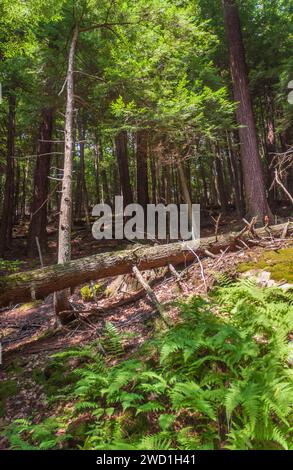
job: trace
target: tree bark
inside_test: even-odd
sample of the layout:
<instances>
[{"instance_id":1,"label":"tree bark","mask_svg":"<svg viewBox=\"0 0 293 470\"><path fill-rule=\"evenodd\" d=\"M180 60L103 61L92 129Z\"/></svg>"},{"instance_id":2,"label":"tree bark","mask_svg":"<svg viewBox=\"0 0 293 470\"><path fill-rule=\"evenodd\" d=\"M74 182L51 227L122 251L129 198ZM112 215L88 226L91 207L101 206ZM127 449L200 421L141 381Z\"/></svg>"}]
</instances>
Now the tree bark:
<instances>
[{"instance_id":1,"label":"tree bark","mask_svg":"<svg viewBox=\"0 0 293 470\"><path fill-rule=\"evenodd\" d=\"M188 246L192 247L192 242L186 243L180 242L157 246L148 247L142 246L123 251L99 254L60 264L28 272L19 273L0 278L0 306L5 306L12 302L28 302L32 297L37 299L42 298L53 292L77 286L90 281L130 273L135 265L142 271L148 270L172 264L173 266L195 260L194 255ZM217 242L215 236L201 239L200 245L192 248L199 256L204 256L207 251L214 254L218 254L229 245L232 249L237 243L236 234L231 233L217 236ZM273 234L282 234L285 224L269 227ZM266 228L262 228L255 231L258 236L267 236ZM250 233L241 235L243 240L251 237ZM292 233L292 223L288 228L287 234Z\"/></svg>"},{"instance_id":2,"label":"tree bark","mask_svg":"<svg viewBox=\"0 0 293 470\"><path fill-rule=\"evenodd\" d=\"M79 165L77 182L76 195L75 217L80 220L82 216L85 215L87 226L91 225L90 224L90 220L88 199L88 195L85 176L85 163L84 156L85 144L84 146L85 134L84 124L82 121L82 116L78 116L78 133L79 145L78 143L79 151Z\"/></svg>"},{"instance_id":3,"label":"tree bark","mask_svg":"<svg viewBox=\"0 0 293 470\"><path fill-rule=\"evenodd\" d=\"M152 154L150 158L151 179L152 189L152 204L157 204L157 178L156 163L155 156Z\"/></svg>"},{"instance_id":4,"label":"tree bark","mask_svg":"<svg viewBox=\"0 0 293 470\"><path fill-rule=\"evenodd\" d=\"M215 177L216 187L220 203L222 213L225 214L228 212L228 203L226 190L226 186L224 178L223 167L218 147L215 150L215 158L214 162L215 166L215 173L216 179Z\"/></svg>"},{"instance_id":5,"label":"tree bark","mask_svg":"<svg viewBox=\"0 0 293 470\"><path fill-rule=\"evenodd\" d=\"M273 183L274 179L274 169L272 164L274 156L276 152L276 138L274 118L273 99L270 95L267 98L267 114L268 116L266 124L266 146L265 144L267 167L267 182L269 189ZM274 208L276 204L275 191L269 191L268 198L269 203L272 208Z\"/></svg>"},{"instance_id":6,"label":"tree bark","mask_svg":"<svg viewBox=\"0 0 293 470\"><path fill-rule=\"evenodd\" d=\"M71 260L71 235L72 213L72 175L73 153L73 125L74 103L74 61L76 48L78 37L78 29L77 25L74 29L71 41L68 60L67 83L67 96L65 122L65 137L64 160L64 164L61 201L60 210L58 242L58 263L62 264ZM68 300L69 291L65 290L55 293L54 301L55 307L55 312L57 316L60 311L68 310L70 307Z\"/></svg>"},{"instance_id":7,"label":"tree bark","mask_svg":"<svg viewBox=\"0 0 293 470\"><path fill-rule=\"evenodd\" d=\"M224 13L225 24L230 53L230 66L233 84L234 98L238 105L236 111L237 121L240 126L239 130L241 145L241 156L244 178L246 205L247 212L252 216L258 216L261 221L266 215L271 219L272 215L266 199L266 195L263 172L258 147L256 128L253 113L251 98L249 90L249 85L241 27L238 9L235 0L222 0Z\"/></svg>"},{"instance_id":8,"label":"tree bark","mask_svg":"<svg viewBox=\"0 0 293 470\"><path fill-rule=\"evenodd\" d=\"M227 132L227 140L229 157L230 163L231 161L232 178L235 194L235 200L238 217L242 217L244 214L244 210L242 196L242 190L241 185L242 181L240 172L241 170L238 164L238 160L233 145L230 134Z\"/></svg>"},{"instance_id":9,"label":"tree bark","mask_svg":"<svg viewBox=\"0 0 293 470\"><path fill-rule=\"evenodd\" d=\"M190 227L191 229L193 223L192 204L190 193L188 188L188 184L186 176L182 162L178 159L177 164L178 171L182 192L183 197L185 204L189 205L188 206L188 216Z\"/></svg>"},{"instance_id":10,"label":"tree bark","mask_svg":"<svg viewBox=\"0 0 293 470\"><path fill-rule=\"evenodd\" d=\"M6 170L5 174L6 176L4 194L4 198L1 221L0 236L0 256L4 256L5 250L10 247L12 239L13 218L14 198L14 165L13 161L15 153L15 125L16 103L15 95L12 92L8 97L8 118L7 129L8 129L7 138Z\"/></svg>"},{"instance_id":11,"label":"tree bark","mask_svg":"<svg viewBox=\"0 0 293 470\"><path fill-rule=\"evenodd\" d=\"M121 186L122 193L124 200L124 206L133 203L133 197L130 179L128 159L127 138L127 133L124 129L118 133L115 139L116 155L118 164Z\"/></svg>"},{"instance_id":12,"label":"tree bark","mask_svg":"<svg viewBox=\"0 0 293 470\"><path fill-rule=\"evenodd\" d=\"M148 152L148 136L146 131L141 130L137 132L137 146L136 151L137 173L137 203L141 205L144 209L149 202L148 187L148 170L147 166Z\"/></svg>"},{"instance_id":13,"label":"tree bark","mask_svg":"<svg viewBox=\"0 0 293 470\"><path fill-rule=\"evenodd\" d=\"M42 251L46 251L47 245L47 235L46 231L47 219L47 202L49 187L49 182L48 178L50 171L52 143L53 113L53 108L43 108L41 114L41 120L39 132L39 139L37 149L37 153L38 155L34 174L33 193L33 200L31 206L31 219L29 229L27 250L29 255L31 256L37 253L36 237L38 237Z\"/></svg>"}]
</instances>

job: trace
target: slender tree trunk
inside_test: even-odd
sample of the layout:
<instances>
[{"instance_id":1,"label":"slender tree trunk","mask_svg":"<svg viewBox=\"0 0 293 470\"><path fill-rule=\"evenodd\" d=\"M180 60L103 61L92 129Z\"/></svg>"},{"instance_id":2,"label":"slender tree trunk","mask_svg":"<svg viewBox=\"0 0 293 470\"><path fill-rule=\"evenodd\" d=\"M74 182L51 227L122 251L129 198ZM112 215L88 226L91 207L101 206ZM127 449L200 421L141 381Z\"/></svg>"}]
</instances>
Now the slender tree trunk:
<instances>
[{"instance_id":1,"label":"slender tree trunk","mask_svg":"<svg viewBox=\"0 0 293 470\"><path fill-rule=\"evenodd\" d=\"M99 145L97 144L96 143L94 148L95 150L94 155L94 159L95 179L95 195L96 199L95 204L101 203L100 202L101 198L100 187L100 172L99 153Z\"/></svg>"},{"instance_id":2,"label":"slender tree trunk","mask_svg":"<svg viewBox=\"0 0 293 470\"><path fill-rule=\"evenodd\" d=\"M111 167L113 168L111 169L112 175L112 204L114 204L115 196L119 195L121 193L121 189L120 178L117 163L117 161L113 160L112 163Z\"/></svg>"},{"instance_id":3,"label":"slender tree trunk","mask_svg":"<svg viewBox=\"0 0 293 470\"><path fill-rule=\"evenodd\" d=\"M189 205L188 206L188 216L190 227L192 227L192 221L193 223L192 216L192 203L190 194L188 188L188 184L186 176L182 162L178 159L177 164L178 171L182 192L183 197L185 204Z\"/></svg>"},{"instance_id":4,"label":"slender tree trunk","mask_svg":"<svg viewBox=\"0 0 293 470\"><path fill-rule=\"evenodd\" d=\"M49 188L49 182L48 178L50 171L52 144L53 112L53 108L44 108L41 113L41 122L39 132L39 139L37 149L37 153L38 155L35 167L33 189L33 200L31 206L31 218L28 237L28 254L31 255L37 253L36 238L37 236L42 250L45 251L47 247L47 235L46 231L47 219L47 203Z\"/></svg>"},{"instance_id":5,"label":"slender tree trunk","mask_svg":"<svg viewBox=\"0 0 293 470\"><path fill-rule=\"evenodd\" d=\"M14 168L15 177L15 181L14 200L14 207L13 211L14 217L13 224L17 224L19 220L19 206L20 186L20 166L18 161L16 160Z\"/></svg>"},{"instance_id":6,"label":"slender tree trunk","mask_svg":"<svg viewBox=\"0 0 293 470\"><path fill-rule=\"evenodd\" d=\"M27 184L26 186L27 181L29 164L29 160L28 159L24 167L23 165L22 176L22 181L21 200L21 217L22 219L25 217L26 213L26 190Z\"/></svg>"},{"instance_id":7,"label":"slender tree trunk","mask_svg":"<svg viewBox=\"0 0 293 470\"><path fill-rule=\"evenodd\" d=\"M157 182L156 161L154 156L152 153L150 160L150 171L151 175L152 191L152 204L157 204Z\"/></svg>"},{"instance_id":8,"label":"slender tree trunk","mask_svg":"<svg viewBox=\"0 0 293 470\"><path fill-rule=\"evenodd\" d=\"M101 180L102 188L101 200L104 202L108 203L110 200L110 196L108 180L104 159L102 142L101 139L98 139L96 149L99 166Z\"/></svg>"},{"instance_id":9,"label":"slender tree trunk","mask_svg":"<svg viewBox=\"0 0 293 470\"><path fill-rule=\"evenodd\" d=\"M267 169L267 173L268 187L270 188L275 178L274 169L272 165L272 161L275 153L276 153L276 139L274 117L273 101L272 97L268 96L267 99L267 111L268 117L266 125L266 151ZM271 207L275 207L276 200L274 190L270 190L268 195L268 199Z\"/></svg>"},{"instance_id":10,"label":"slender tree trunk","mask_svg":"<svg viewBox=\"0 0 293 470\"><path fill-rule=\"evenodd\" d=\"M232 143L230 134L227 132L227 138L229 157L231 163L232 175L232 179L235 192L235 196L236 208L238 216L241 217L244 215L244 210L242 197L241 184L241 176L240 174L241 170L238 165L237 156L233 147L233 143Z\"/></svg>"},{"instance_id":11,"label":"slender tree trunk","mask_svg":"<svg viewBox=\"0 0 293 470\"><path fill-rule=\"evenodd\" d=\"M241 156L244 178L246 205L246 209L251 216L258 216L262 221L265 215L272 218L271 212L267 202L266 195L263 172L258 147L256 130L249 88L248 76L245 59L245 55L238 9L235 0L222 0L223 6L226 30L230 52L230 65L233 84L234 98L238 103L236 113L238 124L241 126L239 130L241 145Z\"/></svg>"},{"instance_id":12,"label":"slender tree trunk","mask_svg":"<svg viewBox=\"0 0 293 470\"><path fill-rule=\"evenodd\" d=\"M219 202L218 195L215 181L216 179L214 165L211 165L210 170L209 180L210 184L210 206L212 207L221 205L220 204L220 200Z\"/></svg>"},{"instance_id":13,"label":"slender tree trunk","mask_svg":"<svg viewBox=\"0 0 293 470\"><path fill-rule=\"evenodd\" d=\"M122 193L124 200L124 206L133 203L133 197L130 179L129 170L128 158L127 141L127 132L123 130L118 133L115 139L116 155L118 164L120 179Z\"/></svg>"},{"instance_id":14,"label":"slender tree trunk","mask_svg":"<svg viewBox=\"0 0 293 470\"><path fill-rule=\"evenodd\" d=\"M8 124L7 143L6 166L6 176L4 194L4 198L1 221L0 236L0 256L4 256L5 250L10 247L12 238L14 199L14 165L13 161L15 153L15 125L16 103L15 95L11 93L8 98Z\"/></svg>"},{"instance_id":15,"label":"slender tree trunk","mask_svg":"<svg viewBox=\"0 0 293 470\"><path fill-rule=\"evenodd\" d=\"M159 175L160 173L160 202L166 204L166 179L165 175L166 171L164 163L162 167L161 168L161 172L159 168L158 171Z\"/></svg>"},{"instance_id":16,"label":"slender tree trunk","mask_svg":"<svg viewBox=\"0 0 293 470\"><path fill-rule=\"evenodd\" d=\"M65 122L65 137L64 160L64 165L62 185L62 191L60 209L58 247L58 263L63 264L71 260L71 235L72 213L72 175L73 153L73 126L74 104L74 61L76 48L78 37L78 27L75 25L71 41L68 60L67 83L67 96ZM68 299L69 294L68 290L64 290L55 293L54 303L55 305L55 312L58 316L59 312L70 309L70 305Z\"/></svg>"},{"instance_id":17,"label":"slender tree trunk","mask_svg":"<svg viewBox=\"0 0 293 470\"><path fill-rule=\"evenodd\" d=\"M148 135L146 131L141 130L137 132L137 146L136 151L137 173L137 201L141 206L145 208L149 202L148 187L148 170L147 166L148 152Z\"/></svg>"},{"instance_id":18,"label":"slender tree trunk","mask_svg":"<svg viewBox=\"0 0 293 470\"><path fill-rule=\"evenodd\" d=\"M214 162L215 168L215 172L216 178L215 177L216 184L216 188L218 193L222 214L226 214L228 210L228 204L226 191L226 187L223 170L223 167L220 154L218 149L219 148L215 149L215 158Z\"/></svg>"},{"instance_id":19,"label":"slender tree trunk","mask_svg":"<svg viewBox=\"0 0 293 470\"><path fill-rule=\"evenodd\" d=\"M85 145L84 147L85 133L84 127L81 116L78 119L78 133L79 145L78 143L79 151L79 165L77 182L76 195L76 208L75 213L76 217L80 219L84 214L86 218L86 222L89 227L90 223L88 202L88 195L85 176L85 170L84 151Z\"/></svg>"},{"instance_id":20,"label":"slender tree trunk","mask_svg":"<svg viewBox=\"0 0 293 470\"><path fill-rule=\"evenodd\" d=\"M82 161L82 159L81 152L82 154L81 148L79 148L78 157L78 164L76 184L75 195L75 200L74 215L75 219L80 220L82 217L82 205L83 197L82 178L84 169L84 165Z\"/></svg>"},{"instance_id":21,"label":"slender tree trunk","mask_svg":"<svg viewBox=\"0 0 293 470\"><path fill-rule=\"evenodd\" d=\"M207 208L208 206L208 194L206 178L205 170L203 161L200 158L199 164L199 168L200 176L202 181L203 193L203 197L204 207Z\"/></svg>"},{"instance_id":22,"label":"slender tree trunk","mask_svg":"<svg viewBox=\"0 0 293 470\"><path fill-rule=\"evenodd\" d=\"M171 193L171 176L170 165L166 165L165 170L165 183L166 199L166 203L167 205L171 203L172 196Z\"/></svg>"}]
</instances>

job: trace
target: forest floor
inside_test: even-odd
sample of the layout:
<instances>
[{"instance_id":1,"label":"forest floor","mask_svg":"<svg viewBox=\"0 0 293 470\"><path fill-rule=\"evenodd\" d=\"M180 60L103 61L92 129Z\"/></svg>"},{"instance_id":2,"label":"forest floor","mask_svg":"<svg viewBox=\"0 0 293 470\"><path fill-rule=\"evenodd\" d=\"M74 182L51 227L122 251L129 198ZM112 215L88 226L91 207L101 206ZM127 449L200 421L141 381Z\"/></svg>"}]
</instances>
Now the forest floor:
<instances>
[{"instance_id":1,"label":"forest floor","mask_svg":"<svg viewBox=\"0 0 293 470\"><path fill-rule=\"evenodd\" d=\"M52 354L70 347L86 345L98 339L103 333L105 322L111 322L118 330L133 333L132 338L127 345L126 354L132 352L151 336L153 329L153 323L158 314L146 295L135 301L131 301L135 292L116 292L109 297L103 294L98 301L85 302L81 295L80 288L76 288L71 297L71 301L80 313L79 317L71 326L54 329L55 320L52 294L44 302L38 301L30 304L16 305L12 308L2 311L0 318L0 325L2 349L2 367L0 371L0 382L13 385L11 396L5 396L5 409L0 407L0 428L15 419L28 418L33 414L36 422L48 414L45 394L42 385L35 383L34 370L45 370L49 359ZM205 296L221 275L228 275L234 277L247 270L251 264L263 268L264 253L277 253L285 248L289 264L289 274L293 261L293 239L285 241L268 240L261 243L256 242L253 246L245 247L236 252L223 251L217 258L205 257L199 265L197 260L188 266L176 267L181 275L180 283L169 273L161 269L156 272L156 278L153 282L152 287L160 303L166 307L169 316L173 319L178 315L178 309L174 301L196 295ZM97 242L92 242L89 235L83 230L77 235L73 244L74 257L78 257L97 252ZM35 262L20 256L22 260L21 269L25 270L34 267ZM220 232L239 228L237 222L225 223ZM53 263L53 253L55 241L51 239L50 243L52 251L45 259L45 264ZM293 284L290 276L277 277L277 284ZM265 285L270 282L267 276L260 277L259 282ZM207 227L203 236L212 235L212 227ZM0 443L0 448L6 448L8 441L4 438ZM99 250L104 251L110 250L108 246ZM122 299L127 303L118 306ZM107 286L114 280L108 279ZM101 307L105 309L105 313L101 313ZM0 388L0 406L1 404L1 386ZM99 306L99 313L94 312ZM19 234L20 246L22 239Z\"/></svg>"}]
</instances>

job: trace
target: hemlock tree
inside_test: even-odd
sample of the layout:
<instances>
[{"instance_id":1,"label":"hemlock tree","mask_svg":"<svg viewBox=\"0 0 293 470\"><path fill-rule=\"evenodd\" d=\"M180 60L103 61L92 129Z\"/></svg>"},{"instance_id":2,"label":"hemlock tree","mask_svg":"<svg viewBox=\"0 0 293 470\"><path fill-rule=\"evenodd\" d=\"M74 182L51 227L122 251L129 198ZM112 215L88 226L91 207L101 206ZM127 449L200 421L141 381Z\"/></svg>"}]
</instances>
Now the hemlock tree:
<instances>
[{"instance_id":1,"label":"hemlock tree","mask_svg":"<svg viewBox=\"0 0 293 470\"><path fill-rule=\"evenodd\" d=\"M241 157L244 179L246 205L246 209L250 216L258 216L261 222L266 215L272 220L272 214L267 201L263 171L258 146L256 128L249 89L248 73L245 58L245 52L243 42L238 8L235 0L222 0L226 30L230 54L230 66L233 85L234 98L237 103L236 114L239 127Z\"/></svg>"}]
</instances>

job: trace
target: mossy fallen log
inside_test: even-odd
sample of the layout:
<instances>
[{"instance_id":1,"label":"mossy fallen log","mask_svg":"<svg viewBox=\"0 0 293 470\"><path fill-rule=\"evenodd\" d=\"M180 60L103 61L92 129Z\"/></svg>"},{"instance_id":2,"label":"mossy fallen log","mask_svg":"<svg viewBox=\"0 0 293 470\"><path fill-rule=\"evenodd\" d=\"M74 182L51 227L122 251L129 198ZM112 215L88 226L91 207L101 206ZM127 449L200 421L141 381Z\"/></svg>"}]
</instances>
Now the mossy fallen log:
<instances>
[{"instance_id":1,"label":"mossy fallen log","mask_svg":"<svg viewBox=\"0 0 293 470\"><path fill-rule=\"evenodd\" d=\"M233 249L237 243L237 234L230 233L217 237L217 242L215 237L202 238L199 245L190 249L191 243L186 244L181 242L147 247L142 245L126 250L93 255L66 263L51 266L27 272L18 273L2 277L0 281L0 306L8 306L11 302L18 303L44 298L49 294L71 287L75 287L90 281L132 272L132 267L137 266L142 271L169 265L176 265L190 262L195 259L194 250L200 256L205 256L206 249L214 255L229 246ZM271 234L280 236L284 228L284 224L270 227ZM261 228L254 231L259 237L268 236L267 229ZM242 239L249 239L252 235L244 232ZM288 236L292 229L292 223L288 230Z\"/></svg>"}]
</instances>

